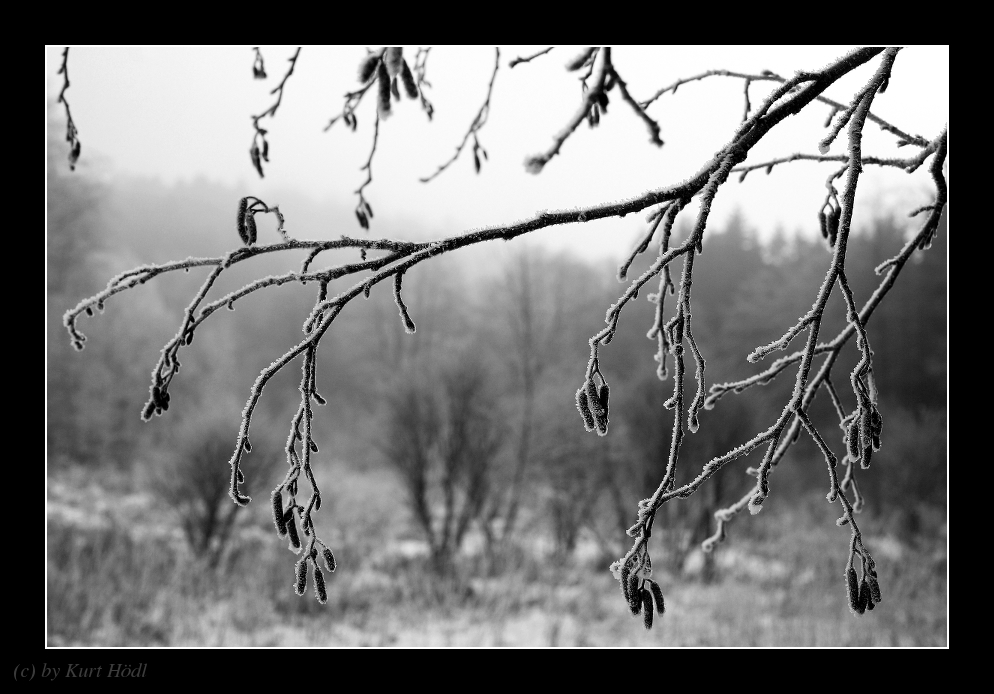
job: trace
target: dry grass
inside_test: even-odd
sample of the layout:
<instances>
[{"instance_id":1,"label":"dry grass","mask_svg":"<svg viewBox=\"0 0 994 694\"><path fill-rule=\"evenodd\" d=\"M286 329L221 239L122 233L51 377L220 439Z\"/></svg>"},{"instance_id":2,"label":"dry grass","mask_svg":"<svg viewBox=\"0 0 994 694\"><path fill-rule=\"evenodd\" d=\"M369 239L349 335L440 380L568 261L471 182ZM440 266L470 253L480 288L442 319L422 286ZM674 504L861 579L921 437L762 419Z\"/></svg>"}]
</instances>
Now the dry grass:
<instances>
[{"instance_id":1,"label":"dry grass","mask_svg":"<svg viewBox=\"0 0 994 694\"><path fill-rule=\"evenodd\" d=\"M691 575L655 571L668 600L666 613L651 633L628 614L617 583L605 569L610 560L585 547L575 560L554 562L536 548L521 547L500 575L488 575L479 556L463 556L456 576L441 580L430 572L419 541L410 535L398 488L386 472L374 469L357 472L337 463L326 473L337 482L336 502L325 516L327 538L336 538L341 569L329 580L329 603L322 607L309 595L300 599L291 592L293 558L275 537L263 509L242 519L237 544L214 572L190 556L169 512L146 495L127 492L127 481L103 479L93 483L82 477L52 479L49 492L48 621L49 645L292 646L941 646L947 645L946 544L943 534L902 541L867 519L868 541L877 558L885 600L877 609L857 619L848 611L842 577L847 534L831 522L831 508L816 499L792 509L771 508L737 528L717 556L719 581L704 586Z\"/></svg>"}]
</instances>

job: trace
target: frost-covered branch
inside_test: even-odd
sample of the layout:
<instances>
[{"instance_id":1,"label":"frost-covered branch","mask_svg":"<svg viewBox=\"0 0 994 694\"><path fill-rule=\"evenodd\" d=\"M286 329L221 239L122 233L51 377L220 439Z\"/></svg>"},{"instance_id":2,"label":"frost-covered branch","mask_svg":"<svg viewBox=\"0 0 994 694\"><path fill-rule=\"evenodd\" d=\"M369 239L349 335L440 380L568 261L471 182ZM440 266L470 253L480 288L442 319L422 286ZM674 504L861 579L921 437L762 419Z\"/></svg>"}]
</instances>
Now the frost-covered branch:
<instances>
[{"instance_id":1,"label":"frost-covered branch","mask_svg":"<svg viewBox=\"0 0 994 694\"><path fill-rule=\"evenodd\" d=\"M799 161L830 162L837 162L848 165L848 157L844 155L829 155L797 153L788 156L777 158L760 163L744 165L734 168L733 172L740 173L739 182L744 181L749 172L764 168L769 175L777 165ZM908 158L885 158L868 156L863 158L863 165L901 168L907 173L913 173L934 153L938 145L938 140L933 140L929 145L921 150L918 155Z\"/></svg>"},{"instance_id":2,"label":"frost-covered branch","mask_svg":"<svg viewBox=\"0 0 994 694\"><path fill-rule=\"evenodd\" d=\"M185 311L176 335L165 346L153 372L149 399L142 412L144 420L168 410L170 383L179 370L178 352L191 342L196 329L222 307L234 310L235 302L256 291L289 283L318 285L314 306L302 320L304 338L263 369L250 389L231 460L230 497L240 505L251 500L240 491L242 455L252 449L249 436L254 413L268 381L299 357L302 365L300 406L292 419L286 449L289 472L271 496L276 531L302 556L296 566L296 590L303 594L310 564L318 600L327 599L318 554L329 571L336 567L331 549L315 536L312 514L321 508L321 493L311 468L311 453L318 451L312 426L312 403L325 404L316 386L316 356L321 340L348 304L389 279L402 324L409 333L417 328L402 294L405 274L421 262L470 245L514 238L545 228L634 214L649 209L649 227L617 273L629 285L606 313L604 327L589 339L590 357L575 399L585 429L607 435L610 416L610 386L600 357L615 335L624 310L651 281L658 290L648 298L656 307L648 337L657 341L658 377L668 379L667 359L673 357L673 389L665 405L675 417L664 476L652 496L639 502L637 521L628 531L635 544L612 568L633 614L642 614L647 629L653 622L653 610L663 613L662 589L651 577L649 542L656 513L669 500L689 497L723 466L763 446L766 450L759 468L746 470L758 480L748 494L715 514L718 529L703 545L708 550L725 537L728 523L744 508L758 514L770 491L769 478L803 428L827 460L830 502L839 501L844 511L838 522L852 530L845 580L851 608L860 613L881 599L872 558L865 547L854 517L862 505L856 478L856 460L863 470L879 445L881 426L865 325L913 252L931 244L948 197L942 169L948 145L945 130L932 143L886 126L923 150L910 160L864 157L860 140L874 97L885 89L898 49L861 48L823 68L784 79L770 73L756 76L714 71L670 85L647 102L635 102L612 64L610 48L588 48L566 66L581 73L584 93L581 105L546 153L531 158L533 172L542 169L584 118L593 124L607 105L607 92L615 86L646 124L655 143L661 145L658 126L644 111L657 96L684 83L716 74L747 79L745 117L726 145L687 179L622 200L566 210L542 211L515 223L481 228L429 243L343 238L333 241L302 241L287 236L279 209L253 197L240 200L236 224L242 246L222 256L142 266L114 277L105 289L64 314L64 322L74 345L81 350L85 337L76 326L81 315L103 310L107 299L165 273L206 266L211 271ZM748 358L757 362L806 333L804 348L774 361L764 372L742 380L705 387L705 357L693 336L692 295L695 261L702 252L712 205L729 176L800 159L842 163L827 180L827 196L819 214L834 257L810 309L775 342L758 348ZM919 231L896 256L876 269L884 278L865 305L857 311L844 267L859 178L865 164L901 167L911 174L930 157L936 200L912 214L928 213ZM712 408L721 396L768 383L790 367L796 368L794 390L777 419L750 439L706 463L694 479L677 487L677 470L685 431L697 431L699 410ZM365 167L368 179L355 191L361 201L355 213L365 229L372 212L362 193L371 180L380 119L386 118L402 84L411 99L423 93L426 48L419 51L412 71L397 47L369 52L359 67L360 90L348 93L340 117L355 130L355 108L375 83L378 103L372 147ZM848 154L839 156L797 154L751 166L742 163L771 129L816 101L828 102L836 111L825 126L831 130L819 143L824 149L847 127ZM232 266L263 253L303 252L300 270L259 278L225 295L208 299L219 276ZM829 393L840 421L847 454L838 456L807 414L808 407L823 384ZM847 414L831 380L831 371L843 347L854 334L862 357L850 376L857 407ZM842 77L879 56L873 76L846 107L824 98L823 92ZM819 341L825 309L837 284L847 304L847 326L829 342ZM276 213L282 242L258 245L254 214ZM321 252L349 248L358 249L360 260L312 270ZM674 242L672 231L677 218L696 198L697 216L687 237ZM779 82L770 94L753 108L748 93L748 82L762 79ZM626 278L631 265L655 242L659 247L654 261L637 279ZM485 103L449 165L486 120L497 64ZM694 360L696 394L686 402L687 349ZM669 265L683 258L681 280L674 284ZM331 281L351 276L352 285L330 292ZM664 315L665 294L676 295L672 317ZM300 499L299 479L310 485L310 497ZM846 175L841 195L834 181Z\"/></svg>"},{"instance_id":3,"label":"frost-covered branch","mask_svg":"<svg viewBox=\"0 0 994 694\"><path fill-rule=\"evenodd\" d=\"M784 349L792 337L806 329L809 337L800 357L793 395L776 422L748 441L707 463L695 480L674 489L676 464L682 437L683 381L683 328L689 328L689 279L695 251L701 251L699 234L703 230L713 193L732 167L717 168L701 202L701 209L695 229L686 242L669 253L686 253L676 316L661 328L658 313L650 338L662 330L675 361L674 393L665 406L675 409L673 436L666 474L653 495L639 503L638 521L627 532L637 540L627 555L612 566L627 599L632 595L631 577L641 575L645 581L652 569L647 546L656 512L668 499L688 497L724 465L766 444L767 450L760 467L752 471L758 479L755 487L737 503L716 513L718 531L702 545L708 550L725 537L727 522L744 507L757 514L769 494L769 477L774 466L797 436L800 425L807 420L804 412L820 384L827 378L837 353L829 354L812 383L808 381L825 307L837 280L846 292L844 264L859 174L862 170L861 135L873 97L887 82L897 49L886 49L874 77L856 96L849 121L848 177L841 208L833 261L813 306L774 346ZM800 73L777 89L740 128L735 139L715 157L742 160L749 146L748 134L767 131L780 118L799 110L796 101L807 96L808 103L832 81L880 51L852 53L820 73ZM849 312L852 328L859 333L863 358L853 375L853 386L863 406L859 415L861 459L869 460L869 450L879 444L879 420L872 385L865 387L864 376L872 384L869 349L858 313L852 305ZM872 560L862 544L852 514L852 509L834 474L835 458L819 434L810 426L809 431L826 453L833 481L829 499L841 498L854 534L847 569L847 583L856 551L863 559L863 583L875 578ZM698 394L688 408L688 425L693 431L700 406L712 407L716 396L702 400L704 363L689 331L686 336L698 365ZM853 609L861 613L868 606L865 597L857 600L849 589ZM720 393L743 390L742 383L720 389ZM750 361L764 355L772 346L750 354ZM596 356L596 336L591 341L593 361ZM667 285L663 282L655 300L659 301ZM659 272L654 264L646 274ZM776 107L772 105L786 95L786 99ZM766 382L780 371L766 375ZM783 435L790 420L792 429Z\"/></svg>"},{"instance_id":4,"label":"frost-covered branch","mask_svg":"<svg viewBox=\"0 0 994 694\"><path fill-rule=\"evenodd\" d=\"M667 86L660 89L651 97L640 104L645 109L667 92L674 94L681 85L715 76L722 76L743 79L747 85L755 81L772 81L780 83L785 83L787 79L769 70L764 70L760 75L744 73L720 69L706 71L695 76L679 79ZM910 134L871 113L867 113L867 119L877 124L881 129L896 135L899 139L898 146L913 145L925 148L928 144L928 140L920 136ZM832 107L828 120L829 121L840 111L845 110L845 106L823 95L818 95L817 100ZM746 91L746 113L749 107L748 91Z\"/></svg>"}]
</instances>

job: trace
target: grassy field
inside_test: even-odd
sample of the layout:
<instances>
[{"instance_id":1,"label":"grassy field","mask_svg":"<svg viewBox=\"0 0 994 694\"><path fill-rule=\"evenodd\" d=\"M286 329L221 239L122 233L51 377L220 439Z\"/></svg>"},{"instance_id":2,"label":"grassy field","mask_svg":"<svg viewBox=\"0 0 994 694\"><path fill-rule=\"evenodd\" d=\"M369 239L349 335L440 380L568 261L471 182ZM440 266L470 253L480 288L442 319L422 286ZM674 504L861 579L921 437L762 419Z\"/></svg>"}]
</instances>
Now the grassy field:
<instances>
[{"instance_id":1,"label":"grassy field","mask_svg":"<svg viewBox=\"0 0 994 694\"><path fill-rule=\"evenodd\" d=\"M695 577L693 553L682 570L657 567L654 576L665 592L667 611L650 633L630 616L618 585L606 568L612 560L586 539L569 560L552 559L539 539L517 548L497 572L470 545L452 578L439 579L428 570L423 544L409 532L399 490L387 470L356 471L337 463L328 471L335 480L334 501L321 510L318 532L335 546L340 567L328 582L329 604L320 606L311 593L299 598L291 590L294 557L274 534L265 504L254 503L240 521L235 543L214 570L190 555L174 514L129 479L78 472L54 475L49 484L48 543L48 642L50 646L943 646L947 645L946 537L941 517L933 532L900 539L864 513L866 541L877 562L884 602L858 619L847 609L843 573L849 531L834 526L834 508L816 494L787 509L771 503L760 516L738 520L716 557L718 579L706 585Z\"/></svg>"}]
</instances>

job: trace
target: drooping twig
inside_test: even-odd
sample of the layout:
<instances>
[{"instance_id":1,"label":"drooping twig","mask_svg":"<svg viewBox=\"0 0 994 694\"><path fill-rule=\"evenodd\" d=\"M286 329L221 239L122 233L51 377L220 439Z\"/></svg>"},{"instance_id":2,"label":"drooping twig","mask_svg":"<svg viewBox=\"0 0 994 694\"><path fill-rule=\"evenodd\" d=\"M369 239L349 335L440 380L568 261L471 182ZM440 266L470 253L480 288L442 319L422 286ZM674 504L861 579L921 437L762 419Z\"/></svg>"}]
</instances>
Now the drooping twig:
<instances>
[{"instance_id":1,"label":"drooping twig","mask_svg":"<svg viewBox=\"0 0 994 694\"><path fill-rule=\"evenodd\" d=\"M365 187L371 183L373 179L372 168L372 163L378 140L379 125L380 119L379 113L377 113L374 123L374 134L370 151L366 164L359 169L367 171L367 178L355 192L359 197L359 201L356 208L355 213L361 226L368 231L369 227L369 221L373 216L373 212L371 207L363 194Z\"/></svg>"},{"instance_id":2,"label":"drooping twig","mask_svg":"<svg viewBox=\"0 0 994 694\"><path fill-rule=\"evenodd\" d=\"M266 135L268 131L259 126L259 121L265 117L274 117L282 100L285 84L293 71L301 50L299 46L293 56L289 58L290 66L280 83L269 93L278 95L275 103L258 115L251 116L255 130L250 151L250 157L253 165L259 174L260 178L264 177L262 162L264 161L268 163L269 145ZM256 47L256 65L253 69L256 78L265 78L265 72L262 67L261 54Z\"/></svg>"},{"instance_id":3,"label":"drooping twig","mask_svg":"<svg viewBox=\"0 0 994 694\"><path fill-rule=\"evenodd\" d=\"M558 154L565 141L588 115L596 103L603 102L605 95L605 81L609 72L610 60L610 48L603 48L598 51L595 58L590 62L590 70L589 74L593 74L593 83L589 88L585 89L581 104L561 131L555 135L553 145L543 153L531 156L525 160L526 170L531 173L539 173L552 157Z\"/></svg>"},{"instance_id":4,"label":"drooping twig","mask_svg":"<svg viewBox=\"0 0 994 694\"><path fill-rule=\"evenodd\" d=\"M422 107L430 121L433 115L434 109L430 101L425 97L424 87L431 87L431 84L425 79L427 59L430 51L430 48L419 48L415 58L415 64L413 71Z\"/></svg>"},{"instance_id":5,"label":"drooping twig","mask_svg":"<svg viewBox=\"0 0 994 694\"><path fill-rule=\"evenodd\" d=\"M695 76L679 79L667 86L660 89L651 97L641 103L642 107L646 108L664 94L671 91L674 95L681 85L715 76L722 76L742 79L748 82L759 81L772 81L780 83L785 83L786 79L769 70L765 70L760 74L750 74L720 69L706 71ZM869 112L867 119L877 124L882 129L895 135L899 138L899 146L911 144L921 147L928 146L928 140L918 135L911 135ZM838 112L847 107L823 95L818 95L817 100L828 105L833 108L829 120Z\"/></svg>"},{"instance_id":6,"label":"drooping twig","mask_svg":"<svg viewBox=\"0 0 994 694\"><path fill-rule=\"evenodd\" d=\"M642 106L632 98L627 89L626 85L612 64L611 69L614 78L614 82L618 87L623 100L627 102L646 125L650 133L650 142L658 146L663 146L664 142L660 137L660 128L656 121L649 117Z\"/></svg>"},{"instance_id":7,"label":"drooping twig","mask_svg":"<svg viewBox=\"0 0 994 694\"><path fill-rule=\"evenodd\" d=\"M752 510L759 494L765 497L766 481L770 471L796 437L801 426L807 430L823 453L829 468L831 485L827 498L831 502L839 499L845 512L837 524L852 526L852 538L846 572L850 605L857 614L873 607L873 602L879 602L879 586L875 589L868 605L865 594L857 604L854 589L856 577L853 567L855 557L860 555L864 584L877 586L873 560L864 546L853 514L861 504L854 478L854 463L858 458L866 468L872 450L879 446L880 417L876 410L875 395L872 378L871 354L864 329L865 323L914 247L914 240L905 247L900 265L895 266L861 311L857 311L847 283L844 268L846 246L850 230L858 177L862 169L861 139L863 126L874 96L886 85L897 49L887 49L879 67L865 88L858 93L855 107L850 115L848 179L841 203L841 216L833 260L812 312L803 317L785 337L806 321L811 325L807 347L800 355L801 367L792 400L776 424L782 427L791 414L795 417L781 445L765 458L761 467L754 471L758 479L757 487L735 504L716 513L719 529L705 544L707 550L725 537L725 524L746 505ZM835 471L837 458L804 412L823 382L827 385L848 443L847 473L841 484ZM841 348L852 334L856 334L861 356L851 378L857 401L857 410L846 416L829 380L830 370ZM829 295L836 281L841 288L847 305L848 326L829 346L817 345L817 329ZM737 392L757 382L767 382L779 372L776 364L764 374L766 380L745 381L713 387L708 406L731 388ZM829 355L815 377L808 384L800 377L805 371L804 365L819 351L828 351ZM944 154L941 137L936 159L939 168ZM851 504L844 493L848 487L857 500ZM781 347L787 346L782 338Z\"/></svg>"},{"instance_id":8,"label":"drooping twig","mask_svg":"<svg viewBox=\"0 0 994 694\"><path fill-rule=\"evenodd\" d=\"M345 101L341 112L330 119L324 129L325 133L332 127L337 120L342 119L348 127L355 131L357 127L357 122L354 112L365 95L376 82L377 67L385 52L385 48L378 51L369 52L360 64L359 81L363 86L359 89L345 94Z\"/></svg>"},{"instance_id":9,"label":"drooping twig","mask_svg":"<svg viewBox=\"0 0 994 694\"><path fill-rule=\"evenodd\" d=\"M65 107L67 122L67 130L66 139L70 145L70 149L68 157L70 171L74 171L76 163L80 155L81 148L81 144L78 137L78 131L71 116L69 103L65 97L65 93L70 85L67 66L69 47L66 47L63 52L63 59L61 67L57 74L64 74L64 83L59 95L57 102L63 103Z\"/></svg>"},{"instance_id":10,"label":"drooping twig","mask_svg":"<svg viewBox=\"0 0 994 694\"><path fill-rule=\"evenodd\" d=\"M346 93L342 112L331 118L324 130L328 130L341 118L355 132L358 122L355 111L365 95L373 86L377 85L377 108L372 145L366 164L359 170L367 170L367 179L355 192L360 198L354 213L361 227L367 231L374 212L363 194L364 188L372 182L372 160L376 150L380 121L391 116L391 97L400 100L401 84L408 97L412 99L420 97L422 106L430 120L434 109L424 95L423 88L431 85L424 79L425 67L429 49L419 49L415 61L415 66L412 70L403 56L403 49L399 47L386 47L377 51L368 51L359 66L359 81L363 86L358 90Z\"/></svg>"},{"instance_id":11,"label":"drooping twig","mask_svg":"<svg viewBox=\"0 0 994 694\"><path fill-rule=\"evenodd\" d=\"M583 97L579 107L567 124L554 138L553 144L546 152L529 157L524 164L530 173L539 173L550 159L558 153L565 141L585 118L592 128L599 123L601 112L606 113L609 102L608 93L617 85L622 99L627 102L646 125L650 134L650 142L661 147L664 143L660 136L660 127L645 111L644 107L631 96L624 81L612 63L610 47L588 48L566 65L568 71L578 70L586 66L588 71L580 77L583 88ZM593 74L593 84L588 89L587 80Z\"/></svg>"},{"instance_id":12,"label":"drooping twig","mask_svg":"<svg viewBox=\"0 0 994 694\"><path fill-rule=\"evenodd\" d=\"M547 48L527 57L517 57L508 62L508 68L514 68L518 64L530 62L535 59L550 52L555 47L549 47Z\"/></svg>"},{"instance_id":13,"label":"drooping twig","mask_svg":"<svg viewBox=\"0 0 994 694\"><path fill-rule=\"evenodd\" d=\"M488 88L486 98L464 137L451 158L437 168L435 172L429 176L419 179L423 184L431 181L457 160L471 136L473 140L473 152L475 169L478 174L481 168L480 153L486 161L487 157L486 150L479 144L478 133L485 125L489 115L490 103L494 83L499 66L500 53L499 48L495 48L495 64Z\"/></svg>"}]
</instances>

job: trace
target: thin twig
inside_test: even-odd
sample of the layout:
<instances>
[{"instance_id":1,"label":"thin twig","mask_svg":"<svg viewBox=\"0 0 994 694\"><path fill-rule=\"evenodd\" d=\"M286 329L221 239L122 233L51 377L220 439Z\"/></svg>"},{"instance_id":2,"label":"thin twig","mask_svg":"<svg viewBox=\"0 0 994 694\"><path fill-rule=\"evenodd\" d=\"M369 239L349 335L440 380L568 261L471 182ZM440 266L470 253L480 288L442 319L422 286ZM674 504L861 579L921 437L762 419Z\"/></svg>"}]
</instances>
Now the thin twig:
<instances>
[{"instance_id":1,"label":"thin twig","mask_svg":"<svg viewBox=\"0 0 994 694\"><path fill-rule=\"evenodd\" d=\"M373 179L372 168L372 162L377 147L380 117L378 112L374 124L374 135L369 155L367 162L359 169L367 171L367 178L354 193L359 196L359 201L356 208L355 213L361 226L368 231L369 227L369 221L373 216L373 212L371 207L363 194L365 187L371 183Z\"/></svg>"},{"instance_id":2,"label":"thin twig","mask_svg":"<svg viewBox=\"0 0 994 694\"><path fill-rule=\"evenodd\" d=\"M563 144L585 118L604 93L605 80L609 72L610 66L610 48L604 47L598 53L599 60L595 59L591 66L593 73L593 85L585 91L580 105L563 129L555 135L553 144L546 152L532 156L526 159L525 164L527 172L538 174L548 161L559 152Z\"/></svg>"},{"instance_id":3,"label":"thin twig","mask_svg":"<svg viewBox=\"0 0 994 694\"><path fill-rule=\"evenodd\" d=\"M67 66L69 47L66 47L63 52L63 59L62 64L57 74L64 74L64 83L57 101L64 104L67 118L67 130L66 139L70 144L70 151L68 156L69 168L73 171L80 155L81 147L81 143L78 137L78 131L71 116L69 103L65 97L65 92L69 88L70 84Z\"/></svg>"},{"instance_id":4,"label":"thin twig","mask_svg":"<svg viewBox=\"0 0 994 694\"><path fill-rule=\"evenodd\" d=\"M514 68L517 64L530 62L535 59L550 52L555 47L549 47L547 48L527 57L517 57L508 62L508 68Z\"/></svg>"},{"instance_id":5,"label":"thin twig","mask_svg":"<svg viewBox=\"0 0 994 694\"><path fill-rule=\"evenodd\" d=\"M651 97L640 104L645 109L664 94L671 91L674 95L681 85L715 76L731 77L750 81L771 81L783 83L788 80L768 70L764 71L760 74L753 74L743 73L721 69L707 71L690 77L679 79L667 86L660 89ZM909 134L869 112L867 118L878 125L882 129L895 135L900 138L899 145L908 144L924 147L928 146L928 140L920 136ZM833 107L832 115L845 108L845 106L823 95L818 95L817 100Z\"/></svg>"},{"instance_id":6,"label":"thin twig","mask_svg":"<svg viewBox=\"0 0 994 694\"><path fill-rule=\"evenodd\" d=\"M495 64L488 88L486 99L472 122L462 141L457 147L455 152L451 158L439 167L432 175L418 179L423 183L431 181L457 160L471 135L474 141L474 157L475 169L478 174L481 167L479 156L480 152L486 160L487 154L480 144L477 138L478 133L486 123L488 117L493 86L499 66L500 49L495 47Z\"/></svg>"},{"instance_id":7,"label":"thin twig","mask_svg":"<svg viewBox=\"0 0 994 694\"><path fill-rule=\"evenodd\" d=\"M274 117L281 103L286 82L294 70L301 49L299 46L293 56L289 58L290 66L280 83L269 93L278 95L276 101L267 109L258 115L251 116L255 131L250 149L250 157L253 165L259 174L260 178L264 177L262 162L268 162L269 144L265 136L269 132L259 126L259 121L265 117ZM256 48L257 60L261 69L261 55ZM264 78L266 73L262 69L261 73ZM254 75L259 78L259 72ZM260 139L263 144L259 145Z\"/></svg>"}]
</instances>

